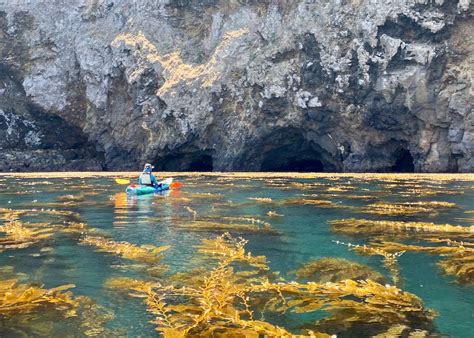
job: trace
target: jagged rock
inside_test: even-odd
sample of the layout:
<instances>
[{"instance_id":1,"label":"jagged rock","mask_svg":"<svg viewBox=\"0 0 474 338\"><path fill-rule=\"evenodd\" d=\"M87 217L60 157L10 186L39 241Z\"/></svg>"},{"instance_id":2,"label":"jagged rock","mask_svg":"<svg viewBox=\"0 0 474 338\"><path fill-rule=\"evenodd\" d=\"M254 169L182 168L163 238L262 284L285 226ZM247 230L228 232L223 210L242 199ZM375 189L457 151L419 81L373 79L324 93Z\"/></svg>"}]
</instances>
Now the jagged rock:
<instances>
[{"instance_id":1,"label":"jagged rock","mask_svg":"<svg viewBox=\"0 0 474 338\"><path fill-rule=\"evenodd\" d=\"M473 33L472 7L470 0L323 1L303 0L291 2L219 0L183 1L72 0L65 2L9 0L0 3L0 170L35 170L138 169L145 160L164 170L219 170L452 171L474 171L474 116L472 107Z\"/></svg>"}]
</instances>

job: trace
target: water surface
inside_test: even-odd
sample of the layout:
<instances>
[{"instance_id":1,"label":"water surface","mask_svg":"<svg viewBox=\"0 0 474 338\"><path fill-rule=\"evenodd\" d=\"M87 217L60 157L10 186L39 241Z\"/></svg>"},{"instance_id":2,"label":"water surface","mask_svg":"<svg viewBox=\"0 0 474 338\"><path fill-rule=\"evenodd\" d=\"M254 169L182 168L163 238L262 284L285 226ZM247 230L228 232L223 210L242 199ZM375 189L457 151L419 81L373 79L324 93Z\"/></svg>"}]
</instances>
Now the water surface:
<instances>
[{"instance_id":1,"label":"water surface","mask_svg":"<svg viewBox=\"0 0 474 338\"><path fill-rule=\"evenodd\" d=\"M164 252L163 263L169 266L168 274L191 269L195 266L196 247L203 240L221 235L226 230L190 227L195 221L231 224L252 224L251 218L261 225L267 222L273 231L253 231L226 229L235 237L241 236L248 240L247 249L255 255L267 256L270 268L289 280L296 278L292 272L303 264L315 259L327 257L343 258L365 264L384 275L391 284L390 272L384 265L381 256L364 256L337 242L367 245L373 238L366 234L348 235L331 230L330 221L353 218L458 225L465 227L474 225L474 192L473 175L404 176L398 175L307 175L285 174L268 176L244 174L234 175L181 175L174 178L184 184L181 189L154 196L128 197L123 192L125 187L115 183L114 177L130 177L130 174L68 174L42 176L36 175L0 175L0 208L27 211L18 217L23 222L45 222L58 225L82 222L97 235L116 241L124 241L137 245L151 244L157 246L169 245L170 249ZM98 252L94 247L80 244L82 232L70 234L57 232L51 238L20 248L0 247L0 267L12 267L13 272L22 282L41 284L48 288L72 283L74 296L87 296L102 307L102 311L111 315L105 327L128 336L159 336L151 322L152 316L140 299L119 296L103 286L111 276L131 276L138 279L146 276L140 269L129 269L130 260L110 253ZM456 276L445 274L436 263L443 257L422 252L407 252L398 259L400 279L397 286L420 297L427 307L439 313L434 321L437 332L454 337L473 337L474 294L473 286L456 280ZM38 313L33 318L17 323L10 319L0 325L0 336L51 334L59 336L81 330L78 323L51 324ZM456 207L436 208L428 212L389 214L367 213L367 206L379 203L434 202L452 202ZM270 319L276 324L298 331L298 319ZM412 239L394 237L398 243L413 243ZM326 201L322 204L305 203L304 200ZM55 215L49 210L66 211L65 215ZM0 225L6 225L10 220L2 219ZM463 239L472 242L472 236ZM341 331L340 336L350 335Z\"/></svg>"}]
</instances>

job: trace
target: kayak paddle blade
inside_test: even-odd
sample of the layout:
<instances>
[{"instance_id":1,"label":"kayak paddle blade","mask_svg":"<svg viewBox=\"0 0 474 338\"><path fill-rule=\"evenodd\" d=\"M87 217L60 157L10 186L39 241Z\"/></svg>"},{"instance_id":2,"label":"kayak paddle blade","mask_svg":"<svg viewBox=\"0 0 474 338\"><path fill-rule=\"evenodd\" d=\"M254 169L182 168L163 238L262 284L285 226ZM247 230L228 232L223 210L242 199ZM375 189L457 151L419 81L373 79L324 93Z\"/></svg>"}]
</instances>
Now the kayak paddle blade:
<instances>
[{"instance_id":1,"label":"kayak paddle blade","mask_svg":"<svg viewBox=\"0 0 474 338\"><path fill-rule=\"evenodd\" d=\"M170 184L170 188L176 189L181 187L182 185L182 183L180 182L174 182Z\"/></svg>"},{"instance_id":2,"label":"kayak paddle blade","mask_svg":"<svg viewBox=\"0 0 474 338\"><path fill-rule=\"evenodd\" d=\"M126 179L117 178L116 177L115 182L118 184L122 185L129 184L130 182L130 180Z\"/></svg>"}]
</instances>

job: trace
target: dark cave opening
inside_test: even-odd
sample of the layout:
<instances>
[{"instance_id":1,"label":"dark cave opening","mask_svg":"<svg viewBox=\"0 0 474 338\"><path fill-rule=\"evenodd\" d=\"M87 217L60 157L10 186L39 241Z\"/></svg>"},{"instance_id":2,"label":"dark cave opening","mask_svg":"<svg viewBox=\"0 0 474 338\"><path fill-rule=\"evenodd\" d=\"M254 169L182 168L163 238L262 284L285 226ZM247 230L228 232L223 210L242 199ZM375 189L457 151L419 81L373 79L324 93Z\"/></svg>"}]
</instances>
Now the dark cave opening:
<instances>
[{"instance_id":1,"label":"dark cave opening","mask_svg":"<svg viewBox=\"0 0 474 338\"><path fill-rule=\"evenodd\" d=\"M271 157L266 158L261 167L261 171L276 172L324 172L324 166L322 162L317 158L317 154L312 158L303 159L295 158L290 158L280 159L276 160Z\"/></svg>"},{"instance_id":2,"label":"dark cave opening","mask_svg":"<svg viewBox=\"0 0 474 338\"><path fill-rule=\"evenodd\" d=\"M205 172L209 172L213 171L213 160L211 155L208 155L204 154L200 156L199 156L192 161L189 165L187 171Z\"/></svg>"},{"instance_id":3,"label":"dark cave opening","mask_svg":"<svg viewBox=\"0 0 474 338\"><path fill-rule=\"evenodd\" d=\"M195 151L191 152L176 153L161 157L155 160L156 166L158 170L163 171L183 171L206 172L212 172L214 167L212 155L211 155L206 151Z\"/></svg>"},{"instance_id":4,"label":"dark cave opening","mask_svg":"<svg viewBox=\"0 0 474 338\"><path fill-rule=\"evenodd\" d=\"M332 155L326 151L313 141L307 139L297 130L289 129L284 129L269 135L261 142L265 146L261 151L261 158L260 171L275 172L317 172L338 171L337 165L333 161Z\"/></svg>"},{"instance_id":5,"label":"dark cave opening","mask_svg":"<svg viewBox=\"0 0 474 338\"><path fill-rule=\"evenodd\" d=\"M414 161L413 157L410 152L406 149L401 149L396 151L394 155L395 157L395 164L391 167L391 171L393 172L408 173L413 173L414 171Z\"/></svg>"}]
</instances>

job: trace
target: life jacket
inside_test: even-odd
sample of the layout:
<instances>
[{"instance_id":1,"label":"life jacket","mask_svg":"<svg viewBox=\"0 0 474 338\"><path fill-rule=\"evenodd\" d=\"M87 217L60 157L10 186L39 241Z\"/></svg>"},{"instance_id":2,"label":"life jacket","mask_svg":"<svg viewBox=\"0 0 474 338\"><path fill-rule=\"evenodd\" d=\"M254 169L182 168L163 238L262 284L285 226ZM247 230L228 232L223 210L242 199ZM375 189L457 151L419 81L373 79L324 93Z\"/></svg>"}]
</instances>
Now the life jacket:
<instances>
[{"instance_id":1,"label":"life jacket","mask_svg":"<svg viewBox=\"0 0 474 338\"><path fill-rule=\"evenodd\" d=\"M148 185L153 186L152 179L151 180L151 175L149 174L142 173L140 176L140 181L142 185Z\"/></svg>"}]
</instances>

